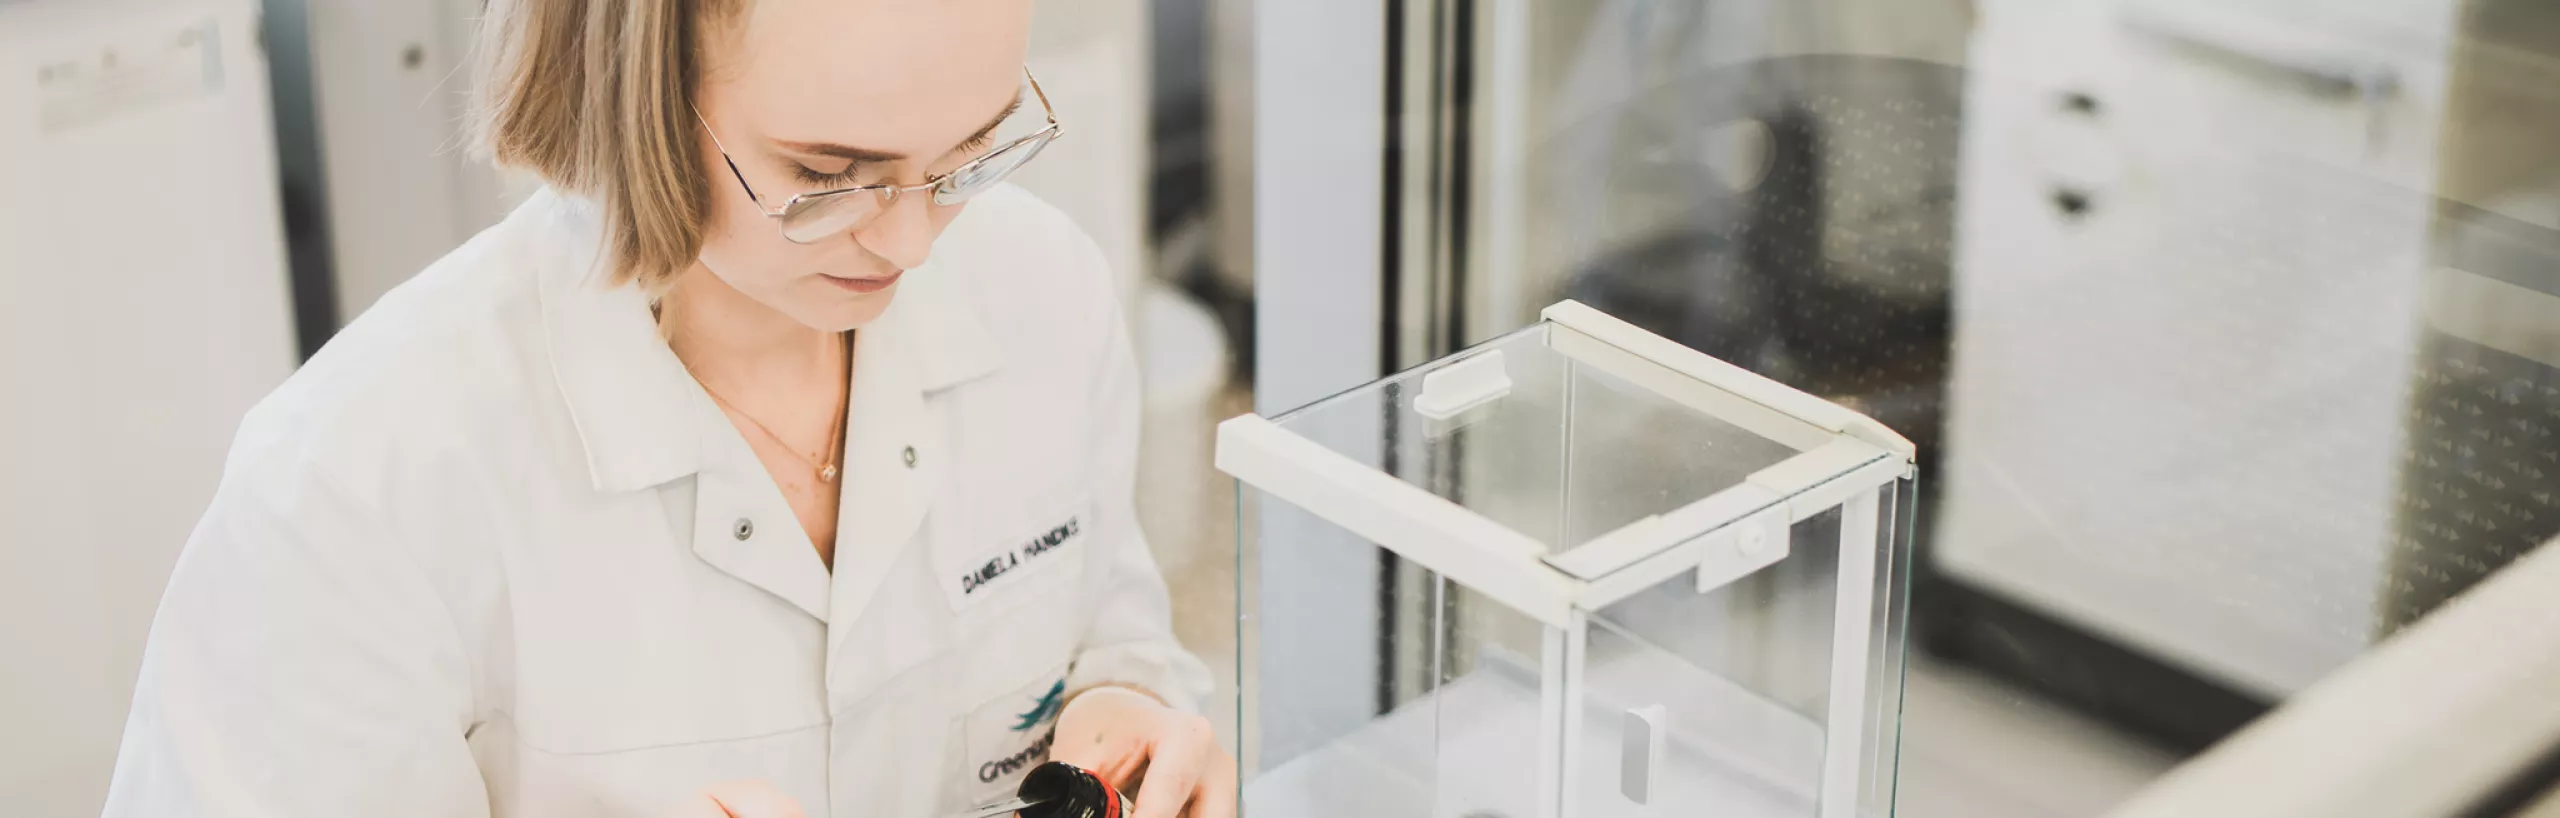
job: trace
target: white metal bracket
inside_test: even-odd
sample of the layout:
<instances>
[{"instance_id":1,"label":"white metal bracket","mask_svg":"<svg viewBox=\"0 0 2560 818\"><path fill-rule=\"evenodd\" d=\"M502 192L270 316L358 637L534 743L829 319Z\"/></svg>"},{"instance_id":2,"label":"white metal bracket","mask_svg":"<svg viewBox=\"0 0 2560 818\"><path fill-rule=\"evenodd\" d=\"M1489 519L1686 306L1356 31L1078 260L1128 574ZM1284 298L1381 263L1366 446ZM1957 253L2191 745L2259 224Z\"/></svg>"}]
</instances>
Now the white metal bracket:
<instances>
[{"instance_id":1,"label":"white metal bracket","mask_svg":"<svg viewBox=\"0 0 2560 818\"><path fill-rule=\"evenodd\" d=\"M1421 392L1413 401L1414 411L1431 420L1443 421L1508 395L1514 385L1508 376L1503 353L1499 350L1487 350L1423 375Z\"/></svg>"},{"instance_id":2,"label":"white metal bracket","mask_svg":"<svg viewBox=\"0 0 2560 818\"><path fill-rule=\"evenodd\" d=\"M1843 407L1651 333L1573 300L1563 300L1544 309L1541 317L1757 405L1774 414L1863 441L1910 461L1916 454L1916 447L1907 439L1878 422ZM1789 443L1793 437L1762 434Z\"/></svg>"},{"instance_id":3,"label":"white metal bracket","mask_svg":"<svg viewBox=\"0 0 2560 818\"><path fill-rule=\"evenodd\" d=\"M1792 516L1787 503L1781 502L1705 535L1706 545L1697 572L1697 591L1702 594L1711 592L1785 559L1790 554Z\"/></svg>"}]
</instances>

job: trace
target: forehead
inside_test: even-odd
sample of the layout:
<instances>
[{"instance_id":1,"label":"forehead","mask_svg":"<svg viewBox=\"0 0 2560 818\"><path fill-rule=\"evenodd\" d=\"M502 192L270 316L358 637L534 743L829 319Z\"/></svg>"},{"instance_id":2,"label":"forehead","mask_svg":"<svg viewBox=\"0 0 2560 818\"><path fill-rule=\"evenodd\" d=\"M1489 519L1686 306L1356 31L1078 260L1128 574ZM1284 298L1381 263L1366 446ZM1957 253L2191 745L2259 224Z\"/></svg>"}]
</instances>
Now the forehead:
<instances>
[{"instance_id":1,"label":"forehead","mask_svg":"<svg viewBox=\"0 0 2560 818\"><path fill-rule=\"evenodd\" d=\"M759 0L734 46L739 48L722 88L769 137L798 141L822 141L930 155L967 136L1010 101L1020 87L1031 12L1029 0Z\"/></svg>"}]
</instances>

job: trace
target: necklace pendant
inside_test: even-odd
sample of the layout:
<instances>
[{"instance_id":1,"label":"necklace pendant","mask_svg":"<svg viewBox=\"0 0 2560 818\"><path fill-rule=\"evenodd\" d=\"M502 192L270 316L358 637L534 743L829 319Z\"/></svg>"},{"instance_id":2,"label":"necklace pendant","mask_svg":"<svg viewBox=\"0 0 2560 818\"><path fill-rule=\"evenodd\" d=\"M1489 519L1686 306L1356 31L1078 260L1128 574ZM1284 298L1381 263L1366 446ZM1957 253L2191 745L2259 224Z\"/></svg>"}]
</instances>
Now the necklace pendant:
<instances>
[{"instance_id":1,"label":"necklace pendant","mask_svg":"<svg viewBox=\"0 0 2560 818\"><path fill-rule=\"evenodd\" d=\"M833 464L829 464L822 466L817 473L823 483L833 483L837 476L838 472L837 466Z\"/></svg>"}]
</instances>

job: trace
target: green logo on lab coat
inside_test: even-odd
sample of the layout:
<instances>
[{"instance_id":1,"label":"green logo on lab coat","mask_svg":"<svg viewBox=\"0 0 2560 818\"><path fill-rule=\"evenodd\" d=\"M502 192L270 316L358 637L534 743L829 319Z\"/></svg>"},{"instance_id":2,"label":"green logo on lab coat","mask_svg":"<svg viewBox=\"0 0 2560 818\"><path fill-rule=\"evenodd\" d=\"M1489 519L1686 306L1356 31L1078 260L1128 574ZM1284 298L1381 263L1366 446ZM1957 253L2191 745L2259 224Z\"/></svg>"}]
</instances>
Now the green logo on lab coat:
<instances>
[{"instance_id":1,"label":"green logo on lab coat","mask_svg":"<svg viewBox=\"0 0 2560 818\"><path fill-rule=\"evenodd\" d=\"M1037 701L1033 709L1019 716L1019 722L1011 729L1016 732L1028 732L1056 716L1061 706L1066 687L1062 678L1044 695Z\"/></svg>"}]
</instances>

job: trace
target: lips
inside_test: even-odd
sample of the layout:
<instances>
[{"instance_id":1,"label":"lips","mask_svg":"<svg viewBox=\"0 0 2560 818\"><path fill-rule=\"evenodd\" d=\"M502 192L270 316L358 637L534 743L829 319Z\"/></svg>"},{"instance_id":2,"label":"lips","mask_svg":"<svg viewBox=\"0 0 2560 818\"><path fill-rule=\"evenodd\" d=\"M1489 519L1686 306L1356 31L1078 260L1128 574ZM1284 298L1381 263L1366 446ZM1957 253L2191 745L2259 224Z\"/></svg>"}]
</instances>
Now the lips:
<instances>
[{"instance_id":1,"label":"lips","mask_svg":"<svg viewBox=\"0 0 2560 818\"><path fill-rule=\"evenodd\" d=\"M903 270L883 276L854 278L820 274L819 277L840 288L851 292L864 294L880 292L895 284L903 275Z\"/></svg>"}]
</instances>

